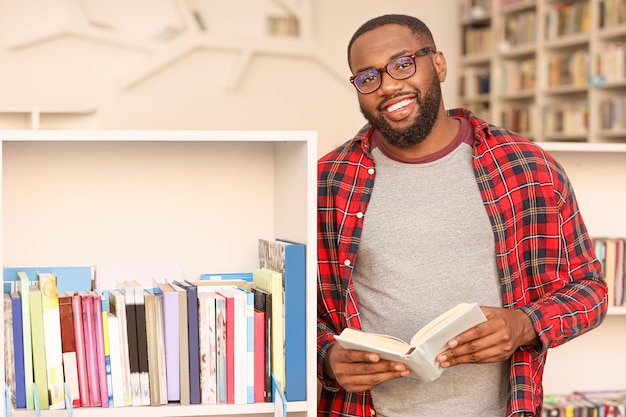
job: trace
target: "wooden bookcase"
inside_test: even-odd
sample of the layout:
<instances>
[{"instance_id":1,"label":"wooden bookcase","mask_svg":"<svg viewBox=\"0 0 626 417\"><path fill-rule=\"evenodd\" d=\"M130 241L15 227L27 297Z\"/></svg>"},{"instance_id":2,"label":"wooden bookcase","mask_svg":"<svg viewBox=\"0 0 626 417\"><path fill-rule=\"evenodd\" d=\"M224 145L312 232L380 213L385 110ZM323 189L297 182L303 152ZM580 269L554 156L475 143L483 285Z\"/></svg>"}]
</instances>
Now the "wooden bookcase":
<instances>
[{"instance_id":1,"label":"wooden bookcase","mask_svg":"<svg viewBox=\"0 0 626 417\"><path fill-rule=\"evenodd\" d=\"M461 0L461 34L462 38L461 79L466 88L460 92L462 105L475 109L477 114L534 140L545 141L615 142L626 140L626 65L623 58L626 53L626 18L618 9L624 5L617 0L575 0L571 1L505 0ZM485 35L478 39L479 46L468 46L467 34L477 31ZM478 91L475 87L481 79L487 79L485 89ZM620 116L610 115L616 108Z\"/></svg>"},{"instance_id":2,"label":"wooden bookcase","mask_svg":"<svg viewBox=\"0 0 626 417\"><path fill-rule=\"evenodd\" d=\"M282 238L305 243L307 247L306 310L306 337L307 401L289 402L286 410L290 417L314 416L316 412L316 203L316 172L317 136L315 132L300 131L67 131L22 130L0 132L2 159L2 265L95 265L103 263L154 264L173 263L181 265L184 279L198 279L201 272L246 272L258 265L257 238ZM154 416L215 416L236 415L271 416L275 412L273 403L247 405L180 406L176 404L145 408L78 408L73 411L79 417L104 416L114 412L121 417L147 412ZM67 415L64 411L41 411L44 417ZM35 416L35 411L17 410L16 417ZM116 283L97 283L102 288L111 288Z\"/></svg>"}]
</instances>

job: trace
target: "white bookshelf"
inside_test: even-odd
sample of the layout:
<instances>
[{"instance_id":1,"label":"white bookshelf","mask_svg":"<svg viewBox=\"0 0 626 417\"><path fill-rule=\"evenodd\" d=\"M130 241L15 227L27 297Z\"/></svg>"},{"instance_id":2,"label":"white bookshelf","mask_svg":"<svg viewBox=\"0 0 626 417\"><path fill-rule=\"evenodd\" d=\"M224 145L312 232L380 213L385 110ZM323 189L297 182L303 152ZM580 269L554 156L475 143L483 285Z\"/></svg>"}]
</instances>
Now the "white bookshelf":
<instances>
[{"instance_id":1,"label":"white bookshelf","mask_svg":"<svg viewBox=\"0 0 626 417\"><path fill-rule=\"evenodd\" d=\"M307 131L71 131L18 130L0 132L2 147L2 265L94 265L108 263L175 263L181 265L184 279L197 277L202 272L238 272L250 270L258 264L257 238L283 238L305 243L307 247L306 318L307 401L289 402L286 410L290 417L314 416L316 412L316 214L316 175L317 133ZM73 411L79 417L98 417L114 413L121 417L147 412L154 416L215 416L238 415L269 416L274 415L274 405L262 403L248 405L178 406L106 408L78 408ZM67 411L41 411L44 417L65 416ZM36 411L16 410L17 417L34 416ZM104 288L115 283L98 283Z\"/></svg>"}]
</instances>

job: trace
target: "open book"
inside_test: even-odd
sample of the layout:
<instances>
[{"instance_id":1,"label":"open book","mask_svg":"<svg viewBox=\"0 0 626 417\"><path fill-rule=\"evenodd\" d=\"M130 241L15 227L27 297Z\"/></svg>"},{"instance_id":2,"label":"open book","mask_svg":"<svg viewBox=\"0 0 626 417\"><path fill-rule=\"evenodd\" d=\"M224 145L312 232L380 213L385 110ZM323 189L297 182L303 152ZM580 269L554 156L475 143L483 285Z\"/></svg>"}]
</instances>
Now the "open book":
<instances>
[{"instance_id":1,"label":"open book","mask_svg":"<svg viewBox=\"0 0 626 417\"><path fill-rule=\"evenodd\" d=\"M460 303L434 319L416 333L411 340L410 344L398 338L389 335L369 333L352 328L347 328L334 337L340 345L346 349L376 352L381 358L404 363L412 370L411 377L419 379L426 382L436 380L444 370L436 360L437 355L446 349L448 341L469 328L486 321L485 317L477 303Z\"/></svg>"}]
</instances>

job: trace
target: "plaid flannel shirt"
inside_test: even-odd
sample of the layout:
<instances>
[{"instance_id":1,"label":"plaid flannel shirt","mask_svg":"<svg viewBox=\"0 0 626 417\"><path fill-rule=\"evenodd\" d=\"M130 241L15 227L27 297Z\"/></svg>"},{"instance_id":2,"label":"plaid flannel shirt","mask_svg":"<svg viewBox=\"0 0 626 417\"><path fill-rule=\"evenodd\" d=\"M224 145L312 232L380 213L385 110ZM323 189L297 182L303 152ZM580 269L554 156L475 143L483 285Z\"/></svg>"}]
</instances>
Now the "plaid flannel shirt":
<instances>
[{"instance_id":1,"label":"plaid flannel shirt","mask_svg":"<svg viewBox=\"0 0 626 417\"><path fill-rule=\"evenodd\" d=\"M504 307L511 309L520 309L528 315L541 341L541 347L521 347L512 355L508 392L507 417L524 412L539 417L542 404L542 379L547 349L557 346L599 325L605 317L607 289L571 185L562 167L540 147L509 131L490 125L463 108L448 110L449 117L467 119L471 122L475 138L473 149L473 164L476 180L492 226ZM358 250L365 215L375 181L376 169L368 144L373 129L367 124L354 138L318 160L318 333L317 338L318 356L317 373L322 385L318 416L359 416L370 417L376 414L369 391L349 394L323 372L323 363L336 334L346 327L361 328L358 301L352 279L352 270ZM408 225L417 223L407 219Z\"/></svg>"}]
</instances>

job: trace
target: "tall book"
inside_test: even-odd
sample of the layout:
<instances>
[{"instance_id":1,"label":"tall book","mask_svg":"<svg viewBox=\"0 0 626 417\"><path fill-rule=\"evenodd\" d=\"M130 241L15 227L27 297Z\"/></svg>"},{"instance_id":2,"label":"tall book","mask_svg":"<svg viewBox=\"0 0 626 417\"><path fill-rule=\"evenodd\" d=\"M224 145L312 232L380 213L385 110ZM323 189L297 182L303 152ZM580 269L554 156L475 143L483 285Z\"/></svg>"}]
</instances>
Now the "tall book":
<instances>
[{"instance_id":1,"label":"tall book","mask_svg":"<svg viewBox=\"0 0 626 417\"><path fill-rule=\"evenodd\" d=\"M36 286L30 287L30 314L32 338L31 342L32 346L33 370L34 382L36 386L39 399L39 405L40 409L45 410L49 409L49 401L48 388L45 343L45 338L43 318L43 314L42 297L40 289Z\"/></svg>"},{"instance_id":2,"label":"tall book","mask_svg":"<svg viewBox=\"0 0 626 417\"><path fill-rule=\"evenodd\" d=\"M267 310L271 312L271 330L270 335L271 345L271 361L272 373L280 388L284 393L285 377L285 358L284 339L283 296L282 275L280 272L264 268L253 269L254 279L254 287L259 288L267 292L271 295L271 309Z\"/></svg>"},{"instance_id":3,"label":"tall book","mask_svg":"<svg viewBox=\"0 0 626 417\"><path fill-rule=\"evenodd\" d=\"M155 293L157 290L162 293L163 301L163 317L164 321L163 326L167 382L167 401L180 401L180 339L179 298L179 294L170 283L164 282L157 282L155 285Z\"/></svg>"},{"instance_id":4,"label":"tall book","mask_svg":"<svg viewBox=\"0 0 626 417\"><path fill-rule=\"evenodd\" d=\"M152 406L156 406L160 405L159 374L158 350L156 334L157 334L156 323L156 302L154 293L146 289L143 298L144 296L145 314L147 334L148 363L149 375L150 405Z\"/></svg>"},{"instance_id":5,"label":"tall book","mask_svg":"<svg viewBox=\"0 0 626 417\"><path fill-rule=\"evenodd\" d=\"M102 301L102 297L100 293L92 290L93 312L96 360L97 362L97 370L101 407L105 408L109 408L109 402L107 370L107 356L105 351L104 332Z\"/></svg>"},{"instance_id":6,"label":"tall book","mask_svg":"<svg viewBox=\"0 0 626 417\"><path fill-rule=\"evenodd\" d=\"M259 288L253 288L254 302L255 312L261 313L263 320L263 326L255 324L255 402L272 402L272 368L271 364L272 352L271 328L272 330L271 311L272 306L270 293ZM263 347L261 351L261 341Z\"/></svg>"},{"instance_id":7,"label":"tall book","mask_svg":"<svg viewBox=\"0 0 626 417\"><path fill-rule=\"evenodd\" d=\"M60 321L61 341L64 379L71 394L72 398L72 406L77 409L81 404L80 397L80 392L78 378L78 367L74 329L74 319L72 307L72 297L71 293L61 293L58 298Z\"/></svg>"},{"instance_id":8,"label":"tall book","mask_svg":"<svg viewBox=\"0 0 626 417\"><path fill-rule=\"evenodd\" d=\"M122 351L120 338L119 321L117 317L109 310L107 319L108 327L108 337L110 360L111 376L112 388L111 393L113 400L113 407L122 407L128 405L125 403L124 384L124 373L122 367Z\"/></svg>"},{"instance_id":9,"label":"tall book","mask_svg":"<svg viewBox=\"0 0 626 417\"><path fill-rule=\"evenodd\" d=\"M108 407L113 407L113 380L111 367L111 363L109 325L108 321L109 315L109 292L106 290L97 290L98 293L101 299L102 332L103 336L104 350L106 384L108 400Z\"/></svg>"},{"instance_id":10,"label":"tall book","mask_svg":"<svg viewBox=\"0 0 626 417\"><path fill-rule=\"evenodd\" d=\"M187 307L188 351L189 377L189 392L190 404L200 404L200 376L199 351L198 328L198 292L196 286L188 283L177 281L173 283L181 288L185 289L187 296Z\"/></svg>"},{"instance_id":11,"label":"tall book","mask_svg":"<svg viewBox=\"0 0 626 417\"><path fill-rule=\"evenodd\" d=\"M89 380L87 369L83 321L82 308L82 299L79 292L71 292L71 302L74 331L74 337L76 353L77 370L78 378L78 394L80 401L81 407L86 407L90 406L90 399L88 382Z\"/></svg>"},{"instance_id":12,"label":"tall book","mask_svg":"<svg viewBox=\"0 0 626 417\"><path fill-rule=\"evenodd\" d=\"M34 409L33 384L34 380L33 369L32 342L30 312L30 284L29 279L26 273L21 271L17 273L20 284L20 289L19 291L21 299L22 311L23 337L24 361L25 394L26 400L26 409Z\"/></svg>"},{"instance_id":13,"label":"tall book","mask_svg":"<svg viewBox=\"0 0 626 417\"><path fill-rule=\"evenodd\" d=\"M10 357L13 351L14 378L15 390L15 406L18 408L26 408L26 394L24 368L24 349L22 307L22 298L18 292L11 292L10 295L12 302L12 316L13 338L14 345L12 350L5 350L5 357Z\"/></svg>"},{"instance_id":14,"label":"tall book","mask_svg":"<svg viewBox=\"0 0 626 417\"><path fill-rule=\"evenodd\" d=\"M141 398L142 405L150 405L150 387L149 372L148 351L146 321L144 294L143 286L137 281L133 280L131 284L135 290L135 307L137 331L137 348L139 363Z\"/></svg>"},{"instance_id":15,"label":"tall book","mask_svg":"<svg viewBox=\"0 0 626 417\"><path fill-rule=\"evenodd\" d=\"M164 324L164 300L163 293L157 288L154 292L155 296L156 318L156 330L157 352L158 368L159 372L158 379L159 397L161 405L166 405L168 402L168 389L166 363Z\"/></svg>"},{"instance_id":16,"label":"tall book","mask_svg":"<svg viewBox=\"0 0 626 417\"><path fill-rule=\"evenodd\" d=\"M188 322L187 293L185 289L174 283L170 284L178 296L178 315L179 343L178 347L179 353L179 371L180 393L180 405L190 405L190 380L189 357L189 337Z\"/></svg>"},{"instance_id":17,"label":"tall book","mask_svg":"<svg viewBox=\"0 0 626 417\"><path fill-rule=\"evenodd\" d=\"M142 404L138 347L137 334L137 323L135 305L135 289L126 281L121 283L124 296L124 303L126 314L127 334L127 338L129 354L129 361L131 388L131 401L132 406L141 406Z\"/></svg>"},{"instance_id":18,"label":"tall book","mask_svg":"<svg viewBox=\"0 0 626 417\"><path fill-rule=\"evenodd\" d=\"M61 409L65 408L64 376L63 363L63 356L60 321L60 311L59 306L56 276L51 273L38 273L39 286L41 290L43 319L47 373L48 389L50 409Z\"/></svg>"},{"instance_id":19,"label":"tall book","mask_svg":"<svg viewBox=\"0 0 626 417\"><path fill-rule=\"evenodd\" d=\"M12 409L16 408L16 396L15 371L14 364L15 360L13 352L14 346L13 317L13 312L11 295L8 293L4 293L4 303L3 307L4 315L4 353L5 384L7 396L5 405L8 409Z\"/></svg>"},{"instance_id":20,"label":"tall book","mask_svg":"<svg viewBox=\"0 0 626 417\"><path fill-rule=\"evenodd\" d=\"M217 382L216 329L216 297L222 297L214 292L198 292L199 339L200 365L200 388L201 404L217 404Z\"/></svg>"},{"instance_id":21,"label":"tall book","mask_svg":"<svg viewBox=\"0 0 626 417\"><path fill-rule=\"evenodd\" d=\"M286 241L278 239L274 241L259 239L259 252L260 266L280 272L283 276L284 304L284 348L285 368L284 391L287 401L306 401L306 291L305 287L306 281L306 248L304 244Z\"/></svg>"},{"instance_id":22,"label":"tall book","mask_svg":"<svg viewBox=\"0 0 626 417\"><path fill-rule=\"evenodd\" d=\"M234 392L233 398L234 404L248 404L248 365L249 361L248 348L248 333L247 300L247 295L237 287L229 286L231 287L218 287L217 292L226 298L227 356L227 384L233 388ZM228 358L229 348L228 344L231 339L233 343L232 350L233 354L232 361ZM232 369L232 373L228 371Z\"/></svg>"},{"instance_id":23,"label":"tall book","mask_svg":"<svg viewBox=\"0 0 626 417\"><path fill-rule=\"evenodd\" d=\"M131 369L130 360L128 330L125 296L124 292L119 289L113 289L109 291L109 305L110 313L117 318L117 322L118 336L121 362L120 364L121 370L123 399L123 407L132 405ZM114 398L114 402L119 403Z\"/></svg>"},{"instance_id":24,"label":"tall book","mask_svg":"<svg viewBox=\"0 0 626 417\"><path fill-rule=\"evenodd\" d=\"M100 377L98 367L98 361L96 341L96 332L94 316L94 306L93 295L91 291L80 291L79 294L81 299L83 332L85 351L85 359L86 365L88 386L89 406L93 407L102 405L102 400L100 388Z\"/></svg>"}]
</instances>

